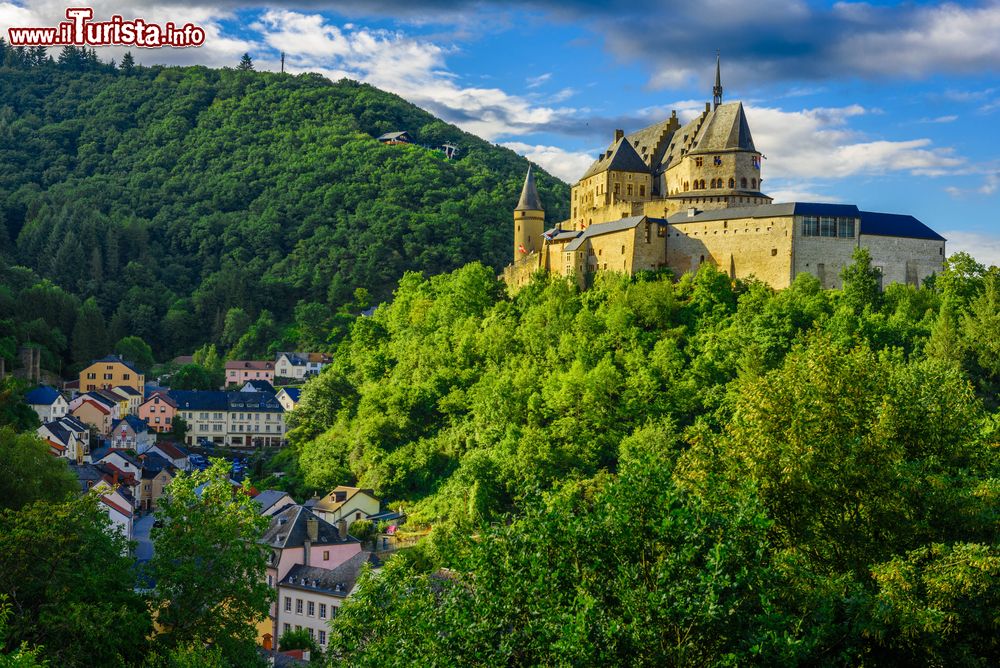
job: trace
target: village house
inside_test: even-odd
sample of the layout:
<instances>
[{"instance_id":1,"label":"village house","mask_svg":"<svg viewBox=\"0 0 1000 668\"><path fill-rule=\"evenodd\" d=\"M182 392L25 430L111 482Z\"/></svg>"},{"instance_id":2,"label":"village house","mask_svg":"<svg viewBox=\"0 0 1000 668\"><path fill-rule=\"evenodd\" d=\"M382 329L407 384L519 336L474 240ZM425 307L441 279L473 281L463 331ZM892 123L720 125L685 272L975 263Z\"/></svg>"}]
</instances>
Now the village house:
<instances>
[{"instance_id":1,"label":"village house","mask_svg":"<svg viewBox=\"0 0 1000 668\"><path fill-rule=\"evenodd\" d=\"M286 412L292 411L298 404L301 394L300 388L282 388L276 395L277 400Z\"/></svg>"},{"instance_id":2,"label":"village house","mask_svg":"<svg viewBox=\"0 0 1000 668\"><path fill-rule=\"evenodd\" d=\"M142 393L145 380L144 374L137 369L132 363L124 360L120 356L112 355L94 361L79 373L79 390L83 392L122 386L128 386Z\"/></svg>"},{"instance_id":3,"label":"village house","mask_svg":"<svg viewBox=\"0 0 1000 668\"><path fill-rule=\"evenodd\" d=\"M349 525L355 521L368 518L380 512L380 500L374 496L373 490L346 486L338 486L313 506L313 511L327 522L336 523L344 519Z\"/></svg>"},{"instance_id":4,"label":"village house","mask_svg":"<svg viewBox=\"0 0 1000 668\"><path fill-rule=\"evenodd\" d=\"M275 514L284 510L289 506L295 505L294 499L286 492L279 490L263 490L253 497L254 502L259 506L259 514L266 516L270 516Z\"/></svg>"},{"instance_id":5,"label":"village house","mask_svg":"<svg viewBox=\"0 0 1000 668\"><path fill-rule=\"evenodd\" d=\"M279 640L281 635L293 630L298 631L304 629L322 650L326 651L330 621L336 616L344 600L352 593L363 566L374 558L370 552L358 552L336 568L328 568L298 564L292 567L284 578L278 582L277 598L279 602L275 624Z\"/></svg>"},{"instance_id":6,"label":"village house","mask_svg":"<svg viewBox=\"0 0 1000 668\"><path fill-rule=\"evenodd\" d=\"M203 440L216 444L241 447L281 446L285 437L284 410L273 394L261 392L185 391L171 391L170 395L177 405L177 412L188 424L187 445L195 444Z\"/></svg>"},{"instance_id":7,"label":"village house","mask_svg":"<svg viewBox=\"0 0 1000 668\"><path fill-rule=\"evenodd\" d=\"M189 453L182 447L174 443L166 441L154 442L147 450L138 450L140 455L148 453L155 453L167 460L173 466L179 470L186 471L191 470L190 457Z\"/></svg>"},{"instance_id":8,"label":"village house","mask_svg":"<svg viewBox=\"0 0 1000 668\"><path fill-rule=\"evenodd\" d=\"M112 425L114 409L95 397L84 396L82 395L73 401L77 403L76 407L71 409L71 414L84 423L94 428L99 435L106 436L110 431Z\"/></svg>"},{"instance_id":9,"label":"village house","mask_svg":"<svg viewBox=\"0 0 1000 668\"><path fill-rule=\"evenodd\" d=\"M378 137L377 139L380 143L388 145L407 144L412 143L412 139L407 131L394 131L385 133Z\"/></svg>"},{"instance_id":10,"label":"village house","mask_svg":"<svg viewBox=\"0 0 1000 668\"><path fill-rule=\"evenodd\" d=\"M292 380L303 380L319 373L332 362L332 357L324 353L292 352L281 352L277 354L275 365L275 377Z\"/></svg>"},{"instance_id":11,"label":"village house","mask_svg":"<svg viewBox=\"0 0 1000 668\"><path fill-rule=\"evenodd\" d=\"M126 408L126 413L132 415L137 414L139 408L143 401L143 392L135 389L129 386L118 386L110 389L111 392L127 401Z\"/></svg>"},{"instance_id":12,"label":"village house","mask_svg":"<svg viewBox=\"0 0 1000 668\"><path fill-rule=\"evenodd\" d=\"M90 453L90 432L89 427L71 415L70 415L42 424L36 431L37 435L49 445L52 454L68 459L72 462L81 463L89 461Z\"/></svg>"},{"instance_id":13,"label":"village house","mask_svg":"<svg viewBox=\"0 0 1000 668\"><path fill-rule=\"evenodd\" d=\"M348 535L346 521L335 527L301 505L288 507L272 516L271 524L259 543L270 551L266 573L267 582L277 595L281 584L295 566L334 570L362 552L360 541ZM258 639L266 647L275 644L281 633L290 628L313 628L317 638L320 625L324 631L333 611L328 607L322 610L314 599L311 614L305 594L287 591L282 598L276 598L270 609L269 617L258 625ZM328 601L323 604L330 607L332 602Z\"/></svg>"},{"instance_id":14,"label":"village house","mask_svg":"<svg viewBox=\"0 0 1000 668\"><path fill-rule=\"evenodd\" d=\"M69 411L69 404L60 392L51 386L43 385L29 391L26 395L25 400L38 415L41 423L54 421L67 415Z\"/></svg>"},{"instance_id":15,"label":"village house","mask_svg":"<svg viewBox=\"0 0 1000 668\"><path fill-rule=\"evenodd\" d=\"M273 385L269 382L265 380L252 380L247 382L238 390L241 392L264 392L274 395L276 391Z\"/></svg>"},{"instance_id":16,"label":"village house","mask_svg":"<svg viewBox=\"0 0 1000 668\"><path fill-rule=\"evenodd\" d=\"M151 430L160 433L172 431L172 423L176 410L176 403L166 391L155 391L139 406L136 413L140 419L144 421Z\"/></svg>"},{"instance_id":17,"label":"village house","mask_svg":"<svg viewBox=\"0 0 1000 668\"><path fill-rule=\"evenodd\" d=\"M155 441L155 437L144 421L133 415L128 415L113 423L110 435L112 448L130 449L141 453L150 447Z\"/></svg>"},{"instance_id":18,"label":"village house","mask_svg":"<svg viewBox=\"0 0 1000 668\"><path fill-rule=\"evenodd\" d=\"M175 469L167 459L154 452L148 452L141 456L142 462L140 500L140 509L145 510L155 510L158 504L159 499L163 496L165 488L173 479L175 475Z\"/></svg>"},{"instance_id":19,"label":"village house","mask_svg":"<svg viewBox=\"0 0 1000 668\"><path fill-rule=\"evenodd\" d=\"M274 362L268 361L243 360L225 362L225 381L226 387L239 386L251 380L264 380L274 384Z\"/></svg>"}]
</instances>

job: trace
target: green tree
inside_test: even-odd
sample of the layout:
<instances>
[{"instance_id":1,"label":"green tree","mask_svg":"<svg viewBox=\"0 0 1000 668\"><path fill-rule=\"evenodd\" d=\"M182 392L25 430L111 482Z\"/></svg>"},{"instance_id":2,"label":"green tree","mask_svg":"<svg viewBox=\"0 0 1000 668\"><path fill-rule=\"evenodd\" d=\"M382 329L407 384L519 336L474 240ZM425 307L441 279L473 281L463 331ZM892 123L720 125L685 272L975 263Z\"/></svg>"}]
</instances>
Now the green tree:
<instances>
[{"instance_id":1,"label":"green tree","mask_svg":"<svg viewBox=\"0 0 1000 668\"><path fill-rule=\"evenodd\" d=\"M226 316L221 341L223 346L230 348L235 345L251 326L253 321L243 308L235 307L228 310Z\"/></svg>"},{"instance_id":2,"label":"green tree","mask_svg":"<svg viewBox=\"0 0 1000 668\"><path fill-rule=\"evenodd\" d=\"M873 266L870 253L867 248L856 248L852 255L853 263L845 266L841 272L841 278L843 282L843 301L855 314L860 315L867 309L877 311L881 304L881 293L882 277L881 272L878 268Z\"/></svg>"},{"instance_id":3,"label":"green tree","mask_svg":"<svg viewBox=\"0 0 1000 668\"><path fill-rule=\"evenodd\" d=\"M26 403L25 396L26 384L12 376L0 379L0 428L9 427L16 431L33 431L39 426L38 414Z\"/></svg>"},{"instance_id":4,"label":"green tree","mask_svg":"<svg viewBox=\"0 0 1000 668\"><path fill-rule=\"evenodd\" d=\"M114 349L116 353L122 356L125 360L133 362L138 368L144 372L148 372L152 367L155 362L152 351L149 345L139 337L135 336L128 336L119 340Z\"/></svg>"},{"instance_id":5,"label":"green tree","mask_svg":"<svg viewBox=\"0 0 1000 668\"><path fill-rule=\"evenodd\" d=\"M309 650L313 653L319 653L320 649L314 640L304 628L299 630L290 630L283 633L279 640L278 647L280 651L297 650L295 649Z\"/></svg>"},{"instance_id":6,"label":"green tree","mask_svg":"<svg viewBox=\"0 0 1000 668\"><path fill-rule=\"evenodd\" d=\"M15 510L39 501L61 502L80 490L78 484L65 459L52 457L48 445L33 434L19 434L7 425L0 428L0 508Z\"/></svg>"},{"instance_id":7,"label":"green tree","mask_svg":"<svg viewBox=\"0 0 1000 668\"><path fill-rule=\"evenodd\" d=\"M171 375L169 381L171 389L180 390L217 390L221 385L221 381L218 376L218 374L214 374L207 369L197 364L189 364L183 366Z\"/></svg>"},{"instance_id":8,"label":"green tree","mask_svg":"<svg viewBox=\"0 0 1000 668\"><path fill-rule=\"evenodd\" d=\"M237 69L241 71L253 71L254 69L253 61L252 60L248 53L244 53L241 58Z\"/></svg>"},{"instance_id":9,"label":"green tree","mask_svg":"<svg viewBox=\"0 0 1000 668\"><path fill-rule=\"evenodd\" d=\"M351 523L348 531L350 535L358 539L363 545L375 541L377 537L377 528L371 520L361 519Z\"/></svg>"},{"instance_id":10,"label":"green tree","mask_svg":"<svg viewBox=\"0 0 1000 668\"><path fill-rule=\"evenodd\" d=\"M135 61L133 56L130 51L126 51L122 58L119 68L122 72L127 74L131 73L135 66Z\"/></svg>"},{"instance_id":11,"label":"green tree","mask_svg":"<svg viewBox=\"0 0 1000 668\"><path fill-rule=\"evenodd\" d=\"M72 338L72 356L74 361L80 364L86 364L107 354L109 345L107 327L103 316L94 298L89 298L83 304L73 329Z\"/></svg>"},{"instance_id":12,"label":"green tree","mask_svg":"<svg viewBox=\"0 0 1000 668\"><path fill-rule=\"evenodd\" d=\"M16 510L0 510L0 594L5 594L17 614L10 619L6 639L8 649L25 642L30 646L40 646L42 657L59 666L138 665L146 653L146 639L153 629L145 600L136 592L135 568L125 540L110 524L95 495L87 495L67 502L55 503L39 501Z\"/></svg>"},{"instance_id":13,"label":"green tree","mask_svg":"<svg viewBox=\"0 0 1000 668\"><path fill-rule=\"evenodd\" d=\"M185 419L181 415L177 414L173 418L171 428L171 435L173 439L180 443L185 442L189 427Z\"/></svg>"},{"instance_id":14,"label":"green tree","mask_svg":"<svg viewBox=\"0 0 1000 668\"><path fill-rule=\"evenodd\" d=\"M50 664L41 657L41 648L28 646L27 642L22 642L20 646L14 649L9 653L0 653L0 668L44 668ZM0 595L0 648L5 648L8 622L11 612L11 607L7 600L6 595Z\"/></svg>"},{"instance_id":15,"label":"green tree","mask_svg":"<svg viewBox=\"0 0 1000 668\"><path fill-rule=\"evenodd\" d=\"M167 648L206 646L219 649L231 665L256 665L259 661L256 649L256 623L267 616L272 593L265 580L266 554L257 542L267 527L268 519L259 515L256 506L245 488L234 488L229 480L229 465L222 459L214 461L207 470L178 476L170 483L156 515L164 524L153 530L154 556L150 563L151 573L157 584L153 602L161 630L160 645Z\"/></svg>"}]
</instances>

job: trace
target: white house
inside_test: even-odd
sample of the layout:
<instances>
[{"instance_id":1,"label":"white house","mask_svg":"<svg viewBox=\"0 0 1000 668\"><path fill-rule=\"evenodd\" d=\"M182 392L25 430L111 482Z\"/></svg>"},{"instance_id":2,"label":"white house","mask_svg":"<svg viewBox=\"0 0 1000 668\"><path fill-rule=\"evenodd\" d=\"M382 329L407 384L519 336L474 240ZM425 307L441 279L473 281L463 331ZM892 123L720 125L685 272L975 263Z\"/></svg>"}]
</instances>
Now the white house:
<instances>
[{"instance_id":1,"label":"white house","mask_svg":"<svg viewBox=\"0 0 1000 668\"><path fill-rule=\"evenodd\" d=\"M143 452L151 447L155 441L155 436L146 423L134 415L128 415L112 424L110 435L112 448L131 449L137 452Z\"/></svg>"},{"instance_id":2,"label":"white house","mask_svg":"<svg viewBox=\"0 0 1000 668\"><path fill-rule=\"evenodd\" d=\"M332 362L331 356L323 353L287 352L281 352L277 354L275 365L275 376L279 378L297 379L301 380L319 373L326 366Z\"/></svg>"},{"instance_id":3,"label":"white house","mask_svg":"<svg viewBox=\"0 0 1000 668\"><path fill-rule=\"evenodd\" d=\"M301 394L300 388L283 388L277 392L276 399L286 412L292 411L298 404Z\"/></svg>"},{"instance_id":4,"label":"white house","mask_svg":"<svg viewBox=\"0 0 1000 668\"><path fill-rule=\"evenodd\" d=\"M26 401L39 416L39 420L43 423L54 421L66 416L69 412L69 404L61 393L51 386L42 385L29 391L25 397Z\"/></svg>"}]
</instances>

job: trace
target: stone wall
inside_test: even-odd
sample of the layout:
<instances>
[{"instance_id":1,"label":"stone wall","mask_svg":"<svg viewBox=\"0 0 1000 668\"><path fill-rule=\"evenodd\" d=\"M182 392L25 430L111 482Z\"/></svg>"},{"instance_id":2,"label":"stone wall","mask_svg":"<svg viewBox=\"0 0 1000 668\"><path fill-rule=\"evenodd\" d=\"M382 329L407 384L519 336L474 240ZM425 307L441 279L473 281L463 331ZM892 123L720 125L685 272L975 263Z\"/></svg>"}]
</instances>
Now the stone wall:
<instances>
[{"instance_id":1,"label":"stone wall","mask_svg":"<svg viewBox=\"0 0 1000 668\"><path fill-rule=\"evenodd\" d=\"M941 271L946 251L944 241L898 237L867 235L860 235L860 246L868 249L872 258L872 264L883 269L883 286L893 282L917 286L930 275Z\"/></svg>"},{"instance_id":2,"label":"stone wall","mask_svg":"<svg viewBox=\"0 0 1000 668\"><path fill-rule=\"evenodd\" d=\"M792 217L772 217L669 224L668 228L667 249L667 264L678 276L689 271L696 271L702 262L709 262L734 278L748 278L752 276L780 289L789 286L792 275Z\"/></svg>"}]
</instances>

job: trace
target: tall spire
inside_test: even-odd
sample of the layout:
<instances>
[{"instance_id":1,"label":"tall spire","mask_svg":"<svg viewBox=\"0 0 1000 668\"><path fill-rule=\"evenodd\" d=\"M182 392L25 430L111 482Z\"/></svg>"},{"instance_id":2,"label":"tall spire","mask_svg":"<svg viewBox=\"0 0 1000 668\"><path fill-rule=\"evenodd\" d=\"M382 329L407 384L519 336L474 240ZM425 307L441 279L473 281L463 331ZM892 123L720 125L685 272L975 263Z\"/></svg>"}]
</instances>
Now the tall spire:
<instances>
[{"instance_id":1,"label":"tall spire","mask_svg":"<svg viewBox=\"0 0 1000 668\"><path fill-rule=\"evenodd\" d=\"M529 163L528 171L524 183L518 204L514 211L530 210L539 211L544 210L536 187L531 164Z\"/></svg>"},{"instance_id":2,"label":"tall spire","mask_svg":"<svg viewBox=\"0 0 1000 668\"><path fill-rule=\"evenodd\" d=\"M713 98L714 108L718 108L722 103L723 88L721 82L721 57L719 52L717 49L717 63L715 83L713 90Z\"/></svg>"}]
</instances>

